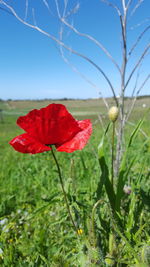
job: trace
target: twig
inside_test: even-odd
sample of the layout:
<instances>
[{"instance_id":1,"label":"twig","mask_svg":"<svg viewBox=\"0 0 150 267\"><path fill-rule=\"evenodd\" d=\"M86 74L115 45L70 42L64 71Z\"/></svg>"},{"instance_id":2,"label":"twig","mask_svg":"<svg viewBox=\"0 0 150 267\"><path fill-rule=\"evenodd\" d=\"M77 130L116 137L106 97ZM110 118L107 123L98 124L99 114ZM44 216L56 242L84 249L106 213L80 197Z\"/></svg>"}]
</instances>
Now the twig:
<instances>
[{"instance_id":1,"label":"twig","mask_svg":"<svg viewBox=\"0 0 150 267\"><path fill-rule=\"evenodd\" d=\"M143 2L145 0L139 0L137 4L135 6L130 14L130 16L134 16L133 15Z\"/></svg>"},{"instance_id":2,"label":"twig","mask_svg":"<svg viewBox=\"0 0 150 267\"><path fill-rule=\"evenodd\" d=\"M59 50L62 58L67 65L75 72L84 80L88 83L94 88L95 88L97 92L97 96L99 96L99 94L100 94L103 101L107 109L109 109L107 101L103 96L100 88L94 83L86 76L77 69L65 56L64 52L63 51L63 47L61 46L59 46ZM63 31L64 33L63 27L64 25L62 21L59 33L60 39L60 41L63 41ZM60 16L60 12L59 7L57 0L56 1L56 6L58 14L58 16ZM63 18L65 15L67 7L67 3L66 2L63 13Z\"/></svg>"},{"instance_id":3,"label":"twig","mask_svg":"<svg viewBox=\"0 0 150 267\"><path fill-rule=\"evenodd\" d=\"M120 18L121 15L121 12L119 8L114 4L113 3L108 1L109 0L101 0L99 1L103 2L109 6L115 9L117 12Z\"/></svg>"},{"instance_id":4,"label":"twig","mask_svg":"<svg viewBox=\"0 0 150 267\"><path fill-rule=\"evenodd\" d=\"M143 24L149 21L150 21L150 17L147 18L143 20L137 24L131 27L130 26L130 30L134 30L135 28L139 27Z\"/></svg>"},{"instance_id":5,"label":"twig","mask_svg":"<svg viewBox=\"0 0 150 267\"><path fill-rule=\"evenodd\" d=\"M35 11L33 7L32 10L33 22L35 26L37 25L35 15Z\"/></svg>"},{"instance_id":6,"label":"twig","mask_svg":"<svg viewBox=\"0 0 150 267\"><path fill-rule=\"evenodd\" d=\"M150 29L150 25L148 26L143 30L145 31L142 31L142 32L138 37L136 41L133 45L128 54L129 55L128 60L129 58L133 52L134 50L137 46L139 42L147 31Z\"/></svg>"},{"instance_id":7,"label":"twig","mask_svg":"<svg viewBox=\"0 0 150 267\"><path fill-rule=\"evenodd\" d=\"M133 0L129 0L126 7L127 9L128 10Z\"/></svg>"},{"instance_id":8,"label":"twig","mask_svg":"<svg viewBox=\"0 0 150 267\"><path fill-rule=\"evenodd\" d=\"M118 70L120 74L121 71L119 65L117 63L111 55L107 50L100 42L90 35L88 34L79 32L74 26L68 23L65 19L60 17L60 19L62 22L63 23L67 26L78 35L86 38L90 40L95 43L98 47L102 49L102 50L105 54L113 63Z\"/></svg>"},{"instance_id":9,"label":"twig","mask_svg":"<svg viewBox=\"0 0 150 267\"><path fill-rule=\"evenodd\" d=\"M139 94L147 82L150 78L150 74L148 74L148 75L143 82L139 88L137 92L135 97L134 98L132 102L132 104L129 111L128 112L127 116L126 117L126 122L127 122L132 112L136 102L137 98L139 95Z\"/></svg>"},{"instance_id":10,"label":"twig","mask_svg":"<svg viewBox=\"0 0 150 267\"><path fill-rule=\"evenodd\" d=\"M25 13L24 20L26 21L28 13L28 0L26 0L25 5Z\"/></svg>"},{"instance_id":11,"label":"twig","mask_svg":"<svg viewBox=\"0 0 150 267\"><path fill-rule=\"evenodd\" d=\"M138 60L130 74L127 80L125 85L124 90L124 92L129 83L135 71L141 62L144 58L148 51L150 47L150 44L148 44L144 50L144 51Z\"/></svg>"}]
</instances>

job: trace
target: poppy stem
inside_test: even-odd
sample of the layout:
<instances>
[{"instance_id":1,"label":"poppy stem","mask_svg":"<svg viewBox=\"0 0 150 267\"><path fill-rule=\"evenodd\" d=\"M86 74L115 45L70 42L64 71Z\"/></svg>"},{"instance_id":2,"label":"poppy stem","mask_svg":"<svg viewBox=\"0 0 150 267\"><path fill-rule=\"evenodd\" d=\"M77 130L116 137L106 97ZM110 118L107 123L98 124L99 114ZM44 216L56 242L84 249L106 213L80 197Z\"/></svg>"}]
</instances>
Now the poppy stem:
<instances>
[{"instance_id":1,"label":"poppy stem","mask_svg":"<svg viewBox=\"0 0 150 267\"><path fill-rule=\"evenodd\" d=\"M59 176L60 182L62 189L64 197L64 198L68 212L70 219L72 223L74 229L77 234L78 232L78 230L75 223L73 218L71 212L68 200L67 195L65 190L63 181L60 167L58 161L56 157L52 146L51 145L51 149L52 155L56 164Z\"/></svg>"}]
</instances>

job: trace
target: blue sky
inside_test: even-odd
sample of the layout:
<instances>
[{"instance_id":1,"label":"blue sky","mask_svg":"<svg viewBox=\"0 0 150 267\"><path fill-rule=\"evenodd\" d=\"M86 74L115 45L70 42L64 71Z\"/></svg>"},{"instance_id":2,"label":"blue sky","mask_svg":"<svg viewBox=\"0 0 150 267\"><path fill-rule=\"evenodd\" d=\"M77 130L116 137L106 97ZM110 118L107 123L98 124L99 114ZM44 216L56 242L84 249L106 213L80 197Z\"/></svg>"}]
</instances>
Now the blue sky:
<instances>
[{"instance_id":1,"label":"blue sky","mask_svg":"<svg viewBox=\"0 0 150 267\"><path fill-rule=\"evenodd\" d=\"M33 29L29 28L18 21L15 17L0 9L0 34L1 38L0 45L0 78L0 98L5 99L31 99L54 98L90 98L98 97L100 90L103 96L112 96L112 93L106 82L100 73L91 65L82 59L68 52L65 54L68 60L83 74L93 83L98 87L93 87L79 75L72 70L63 60L60 54L58 45L47 37ZM90 34L104 45L120 65L122 56L121 51L121 31L118 17L113 9L104 4L99 0L79 0L80 7L77 13L69 17L69 23L73 23L76 28L82 32ZM118 96L120 89L120 76L112 63L98 47L90 41L76 35L70 30L64 29L64 41L67 45L90 58L103 69L110 79ZM29 8L27 16L27 21L33 23L32 9L34 8L35 19L38 26L58 37L60 29L60 23L57 17L56 8L54 0L49 0L50 13L46 8L42 0L37 1L29 0ZM132 46L137 36L150 24L149 16L150 4L150 0L144 0L140 7L131 18L129 16L128 33L128 49ZM129 63L127 73L132 69L144 47L149 41L149 31L147 31L144 36ZM139 79L139 87L149 72L149 68L150 56L148 55L141 67ZM25 17L25 0L23 0L13 6L21 17ZM134 76L130 85L127 89L126 94L130 96L135 83ZM142 91L142 94L150 94L150 82L148 82ZM68 10L75 6L76 0L69 0ZM121 9L120 0L112 0L112 3L118 4ZM59 0L61 12L63 8L63 0ZM138 1L132 0L132 7ZM5 1L11 4L12 0ZM140 22L140 26L135 26Z\"/></svg>"}]
</instances>

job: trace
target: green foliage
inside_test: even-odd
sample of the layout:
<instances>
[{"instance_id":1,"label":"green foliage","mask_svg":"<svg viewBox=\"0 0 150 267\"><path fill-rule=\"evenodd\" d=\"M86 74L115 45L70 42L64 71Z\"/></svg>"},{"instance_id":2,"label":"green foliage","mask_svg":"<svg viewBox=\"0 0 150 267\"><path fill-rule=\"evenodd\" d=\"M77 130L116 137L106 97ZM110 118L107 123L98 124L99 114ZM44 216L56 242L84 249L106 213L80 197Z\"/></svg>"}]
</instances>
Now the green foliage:
<instances>
[{"instance_id":1,"label":"green foliage","mask_svg":"<svg viewBox=\"0 0 150 267\"><path fill-rule=\"evenodd\" d=\"M110 127L109 123L108 125L100 143L98 147L98 154L99 162L101 170L100 183L99 181L97 192L97 199L101 199L100 192L102 189L102 188L104 184L107 193L108 199L109 197L110 204L113 211L114 213L115 203L115 195L112 184L111 185L110 178L109 169L105 159L104 146L105 141L105 137L109 129L109 125Z\"/></svg>"},{"instance_id":2,"label":"green foliage","mask_svg":"<svg viewBox=\"0 0 150 267\"><path fill-rule=\"evenodd\" d=\"M4 115L4 124L0 124L0 160L1 164L0 177L0 229L1 233L0 240L0 266L28 267L56 267L113 266L124 267L139 266L148 267L150 263L150 230L149 226L150 218L150 141L149 137L145 137L140 131L141 123L137 124L134 130L128 127L126 137L127 149L124 155L117 184L117 178L113 189L110 179L111 167L110 153L111 127L106 127L105 133L103 134L97 118L93 116L93 134L90 142L83 151L70 154L64 153L56 153L62 171L64 184L73 217L79 230L79 234L75 233L70 221L59 182L58 173L54 161L50 152L33 155L26 155L15 152L8 144L8 140L22 132L15 125L17 115ZM150 127L148 115L142 126L143 131L149 136ZM126 185L131 187L131 193L127 195L122 188ZM97 149L99 144L99 152L97 157ZM94 208L92 225L92 214Z\"/></svg>"},{"instance_id":3,"label":"green foliage","mask_svg":"<svg viewBox=\"0 0 150 267\"><path fill-rule=\"evenodd\" d=\"M136 156L132 159L128 167L127 166L127 158L129 151L130 148L134 139L140 128L143 122L143 120L140 120L139 122L132 133L131 134L129 138L128 144L125 152L123 156L122 161L120 165L119 176L117 182L117 186L116 201L115 203L116 209L119 213L120 212L121 198L122 200L123 192L123 188L124 186L131 169L134 163Z\"/></svg>"}]
</instances>

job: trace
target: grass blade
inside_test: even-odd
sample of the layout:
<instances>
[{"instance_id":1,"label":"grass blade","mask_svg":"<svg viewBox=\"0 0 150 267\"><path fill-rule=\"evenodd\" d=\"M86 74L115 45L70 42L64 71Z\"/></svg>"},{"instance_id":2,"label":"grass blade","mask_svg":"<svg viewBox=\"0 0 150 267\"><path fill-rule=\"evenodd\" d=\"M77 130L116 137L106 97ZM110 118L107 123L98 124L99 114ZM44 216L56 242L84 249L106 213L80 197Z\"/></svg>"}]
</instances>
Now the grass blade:
<instances>
[{"instance_id":1,"label":"grass blade","mask_svg":"<svg viewBox=\"0 0 150 267\"><path fill-rule=\"evenodd\" d=\"M117 187L116 201L115 206L117 212L120 212L121 199L123 195L123 188L125 184L126 179L135 160L135 158L133 159L128 168L127 167L127 155L130 148L144 120L144 118L140 120L136 126L133 132L131 133L127 147L122 160L119 172L119 175Z\"/></svg>"},{"instance_id":2,"label":"grass blade","mask_svg":"<svg viewBox=\"0 0 150 267\"><path fill-rule=\"evenodd\" d=\"M101 170L101 174L100 179L97 190L97 199L98 201L101 197L101 195L103 184L105 187L106 191L111 207L113 211L115 207L115 194L111 183L109 177L109 171L105 158L104 148L104 144L105 138L110 126L110 124L109 123L105 131L101 141L98 147L98 155L99 163Z\"/></svg>"}]
</instances>

